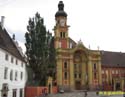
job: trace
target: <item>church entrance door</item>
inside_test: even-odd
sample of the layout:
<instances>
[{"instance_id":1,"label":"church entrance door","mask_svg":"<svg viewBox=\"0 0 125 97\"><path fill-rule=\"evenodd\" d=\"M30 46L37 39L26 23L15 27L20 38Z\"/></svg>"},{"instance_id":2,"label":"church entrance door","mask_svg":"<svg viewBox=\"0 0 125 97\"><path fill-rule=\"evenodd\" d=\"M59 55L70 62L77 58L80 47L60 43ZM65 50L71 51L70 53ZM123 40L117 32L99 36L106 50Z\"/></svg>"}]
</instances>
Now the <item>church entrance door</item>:
<instances>
[{"instance_id":1,"label":"church entrance door","mask_svg":"<svg viewBox=\"0 0 125 97\"><path fill-rule=\"evenodd\" d=\"M76 90L80 90L81 88L81 82L80 81L76 81L75 84L75 86Z\"/></svg>"}]
</instances>

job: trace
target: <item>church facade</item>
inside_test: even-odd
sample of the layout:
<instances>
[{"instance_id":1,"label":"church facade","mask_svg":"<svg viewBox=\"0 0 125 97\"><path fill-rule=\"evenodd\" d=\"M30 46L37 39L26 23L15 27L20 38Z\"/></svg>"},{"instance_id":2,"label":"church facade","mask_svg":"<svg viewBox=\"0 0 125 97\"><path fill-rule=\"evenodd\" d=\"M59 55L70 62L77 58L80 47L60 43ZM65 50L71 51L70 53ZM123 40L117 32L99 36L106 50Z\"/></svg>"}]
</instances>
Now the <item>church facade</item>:
<instances>
[{"instance_id":1,"label":"church facade","mask_svg":"<svg viewBox=\"0 0 125 97\"><path fill-rule=\"evenodd\" d=\"M76 44L68 35L68 30L69 26L67 24L67 14L64 10L64 5L62 1L60 1L58 5L58 10L56 14L55 15L56 24L54 28L54 37L55 41L54 42L57 53L56 59L57 63L57 82L58 86L60 86L68 90L69 89L78 89L93 88L93 84L96 86L97 83L101 85L102 84L101 69L101 63L100 52L98 51L90 50L85 47L80 40L78 44Z\"/></svg>"},{"instance_id":2,"label":"church facade","mask_svg":"<svg viewBox=\"0 0 125 97\"><path fill-rule=\"evenodd\" d=\"M108 83L107 84L110 82L109 80L114 80L112 79L111 78L108 80L106 79L110 77L104 78L105 71L109 67L105 67L106 65L108 66L107 59L104 60L107 62L102 62L103 58L104 58L104 54L102 54L102 51L96 50L91 50L85 47L83 43L80 41L77 43L70 38L69 35L68 28L69 30L69 25L67 25L67 14L64 10L64 5L62 1L60 1L58 5L58 10L55 15L55 20L56 22L54 28L54 44L56 51L56 82L58 87L59 85L59 88L62 88L67 91L72 90L83 90L85 89L94 90L98 88L103 88L104 83ZM120 83L120 89L123 89L124 87L124 77ZM112 86L117 87L114 85L115 83L115 79ZM122 66L125 67L125 64ZM108 76L108 73L105 74ZM108 72L107 70L106 72ZM122 85L121 83L122 81ZM104 80L105 79L105 82Z\"/></svg>"}]
</instances>

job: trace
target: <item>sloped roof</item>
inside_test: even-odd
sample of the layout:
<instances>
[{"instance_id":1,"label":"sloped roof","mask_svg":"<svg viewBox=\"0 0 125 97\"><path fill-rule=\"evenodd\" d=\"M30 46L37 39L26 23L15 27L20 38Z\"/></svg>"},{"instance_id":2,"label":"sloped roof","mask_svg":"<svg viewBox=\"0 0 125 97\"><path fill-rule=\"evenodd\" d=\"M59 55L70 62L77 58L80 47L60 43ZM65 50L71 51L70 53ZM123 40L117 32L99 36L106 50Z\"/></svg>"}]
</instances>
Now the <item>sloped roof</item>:
<instances>
[{"instance_id":1,"label":"sloped roof","mask_svg":"<svg viewBox=\"0 0 125 97\"><path fill-rule=\"evenodd\" d=\"M76 45L76 42L72 39L69 37L69 43L73 43L72 44L73 49Z\"/></svg>"},{"instance_id":2,"label":"sloped roof","mask_svg":"<svg viewBox=\"0 0 125 97\"><path fill-rule=\"evenodd\" d=\"M102 66L113 67L125 67L125 53L119 52L113 52L105 51L101 51L101 60Z\"/></svg>"},{"instance_id":3,"label":"sloped roof","mask_svg":"<svg viewBox=\"0 0 125 97\"><path fill-rule=\"evenodd\" d=\"M1 48L12 54L14 56L23 61L24 61L24 59L22 55L21 55L14 42L11 38L6 30L7 29L2 29L1 25L0 27L0 48Z\"/></svg>"}]
</instances>

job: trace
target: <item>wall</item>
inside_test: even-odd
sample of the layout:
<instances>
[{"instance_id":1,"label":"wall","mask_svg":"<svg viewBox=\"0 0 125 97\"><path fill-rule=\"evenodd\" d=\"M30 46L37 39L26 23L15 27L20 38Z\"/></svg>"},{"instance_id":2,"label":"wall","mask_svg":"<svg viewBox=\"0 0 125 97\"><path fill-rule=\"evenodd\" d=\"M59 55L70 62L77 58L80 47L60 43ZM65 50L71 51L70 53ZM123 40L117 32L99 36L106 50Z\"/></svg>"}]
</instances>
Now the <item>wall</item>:
<instances>
[{"instance_id":1,"label":"wall","mask_svg":"<svg viewBox=\"0 0 125 97\"><path fill-rule=\"evenodd\" d=\"M22 62L18 59L18 64L14 63L17 61L15 59L17 58L13 56L14 60L13 64L12 62L11 64L11 57L12 55L4 50L0 48L0 91L2 88L3 83L7 83L8 85L9 90L8 93L8 97L13 97L13 89L17 89L17 94L16 94L17 96L15 97L19 97L20 95L20 89L22 89L23 91L23 95L24 93L24 89L26 80L26 75L25 77L26 73L25 64L24 62L22 66ZM8 69L7 75L7 79L4 79L4 70L6 66ZM13 80L10 80L10 71L13 70ZM9 60L5 60L5 54L8 54L9 56ZM17 80L15 80L15 72L17 72ZM21 80L21 72L23 72L23 77ZM1 97L1 90L0 92L0 97Z\"/></svg>"},{"instance_id":2,"label":"wall","mask_svg":"<svg viewBox=\"0 0 125 97\"><path fill-rule=\"evenodd\" d=\"M30 87L26 87L25 90L25 97L37 97L35 96L39 97L38 96L46 95L43 93L49 94L48 93L48 87L40 87L28 86ZM56 94L58 92L57 89L58 91L57 87L52 87L52 94ZM44 92L44 91L45 91L46 92Z\"/></svg>"},{"instance_id":3,"label":"wall","mask_svg":"<svg viewBox=\"0 0 125 97\"><path fill-rule=\"evenodd\" d=\"M117 90L116 87L116 83L119 82L120 84L120 90L123 90L125 85L124 81L125 83L125 68L123 67L104 67L103 65L102 70L102 74L103 84L106 84L111 86L113 90Z\"/></svg>"}]
</instances>

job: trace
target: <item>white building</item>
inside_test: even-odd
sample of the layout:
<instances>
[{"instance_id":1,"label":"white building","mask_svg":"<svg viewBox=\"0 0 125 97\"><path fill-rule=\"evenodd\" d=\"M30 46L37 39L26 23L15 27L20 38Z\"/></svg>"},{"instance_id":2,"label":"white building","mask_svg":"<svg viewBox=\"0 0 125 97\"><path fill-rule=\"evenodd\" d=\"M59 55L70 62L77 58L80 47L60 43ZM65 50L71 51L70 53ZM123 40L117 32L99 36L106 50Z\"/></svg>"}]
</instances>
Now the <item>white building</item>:
<instances>
[{"instance_id":1,"label":"white building","mask_svg":"<svg viewBox=\"0 0 125 97\"><path fill-rule=\"evenodd\" d=\"M0 97L24 97L25 94L24 91L26 80L26 72L25 61L23 57L19 47L17 46L15 41L13 36L13 39L11 39L11 38L3 26L4 21L4 17L1 18L0 29Z\"/></svg>"}]
</instances>

